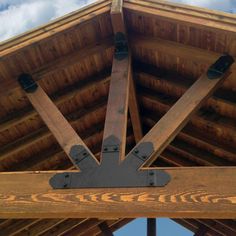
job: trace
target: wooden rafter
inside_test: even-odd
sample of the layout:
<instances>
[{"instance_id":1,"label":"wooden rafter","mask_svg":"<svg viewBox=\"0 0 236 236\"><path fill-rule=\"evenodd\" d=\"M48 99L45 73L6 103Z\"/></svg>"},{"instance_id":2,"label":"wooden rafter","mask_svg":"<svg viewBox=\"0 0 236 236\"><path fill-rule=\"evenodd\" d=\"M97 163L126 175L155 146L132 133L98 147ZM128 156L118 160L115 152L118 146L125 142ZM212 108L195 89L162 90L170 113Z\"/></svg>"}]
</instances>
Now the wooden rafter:
<instances>
[{"instance_id":1,"label":"wooden rafter","mask_svg":"<svg viewBox=\"0 0 236 236\"><path fill-rule=\"evenodd\" d=\"M81 49L74 51L74 52L67 55L63 56L44 65L40 67L36 70L32 71L32 75L36 81L40 80L44 77L55 72L66 68L77 63L85 58L96 54L113 47L111 38L108 38L103 41L104 42L96 45L96 46L92 45L88 46L83 49ZM15 78L9 78L8 80L4 81L0 87L0 96L4 96L9 93L14 91L14 89L19 88L19 84Z\"/></svg>"},{"instance_id":2,"label":"wooden rafter","mask_svg":"<svg viewBox=\"0 0 236 236\"><path fill-rule=\"evenodd\" d=\"M49 179L57 173L61 173L62 171L11 173L0 173L0 218L85 218L89 217L110 218L114 217L127 218L147 217L151 218L158 217L185 218L232 219L236 217L236 191L235 187L236 183L235 167L196 167L194 168L165 168L165 170L172 178L170 183L164 187L158 188L141 188L137 189L133 188L93 189L53 190L49 184Z\"/></svg>"},{"instance_id":3,"label":"wooden rafter","mask_svg":"<svg viewBox=\"0 0 236 236\"><path fill-rule=\"evenodd\" d=\"M82 145L85 149L90 155L95 163L99 163L96 158L87 147L86 145L74 130L55 105L50 99L39 84L35 92L31 93L26 93L27 96L31 103L39 114L48 127L55 137L62 148L75 166L78 168L75 161L71 156L70 152L72 147L76 145Z\"/></svg>"},{"instance_id":4,"label":"wooden rafter","mask_svg":"<svg viewBox=\"0 0 236 236\"><path fill-rule=\"evenodd\" d=\"M232 73L228 72L217 79L211 80L208 78L206 73L201 76L184 94L176 103L161 119L140 141L133 149L131 153L138 148L140 144L149 142L153 144L154 149L152 154L145 163L145 165L151 165L161 153L175 137L179 132L186 124L194 113L194 112L198 110L203 103L220 85L220 84Z\"/></svg>"}]
</instances>

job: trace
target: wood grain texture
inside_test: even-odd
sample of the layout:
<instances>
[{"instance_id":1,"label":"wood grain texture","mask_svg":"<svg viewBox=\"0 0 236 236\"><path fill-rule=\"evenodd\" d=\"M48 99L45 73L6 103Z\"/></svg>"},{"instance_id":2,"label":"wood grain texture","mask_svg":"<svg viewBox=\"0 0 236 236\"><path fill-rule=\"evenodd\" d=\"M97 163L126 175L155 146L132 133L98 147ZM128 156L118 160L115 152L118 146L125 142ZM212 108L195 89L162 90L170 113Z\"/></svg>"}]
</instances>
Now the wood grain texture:
<instances>
[{"instance_id":1,"label":"wood grain texture","mask_svg":"<svg viewBox=\"0 0 236 236\"><path fill-rule=\"evenodd\" d=\"M152 142L154 150L152 154L146 162L145 165L150 165L161 153L176 136L179 132L186 124L194 113L194 112L198 110L203 103L203 102L207 100L210 95L223 83L224 79L230 75L230 71L225 74L218 79L212 80L208 79L207 75L203 74L184 94L165 115L159 121L140 141L134 148L131 152L137 148L140 143L147 142Z\"/></svg>"},{"instance_id":2,"label":"wood grain texture","mask_svg":"<svg viewBox=\"0 0 236 236\"><path fill-rule=\"evenodd\" d=\"M236 33L235 17L231 14L216 12L210 10L206 10L200 9L196 7L189 7L183 6L173 3L165 3L157 1L149 0L151 1L135 0L125 0L123 5L124 9L130 10L134 11L138 13L147 14L151 15L153 17L163 18L168 20L182 22L187 25L191 25L215 30L225 31L229 33Z\"/></svg>"},{"instance_id":3,"label":"wood grain texture","mask_svg":"<svg viewBox=\"0 0 236 236\"><path fill-rule=\"evenodd\" d=\"M126 133L127 125L128 109L129 95L129 91L131 71L131 59L129 55L128 57L122 60L117 60L114 56L113 62L111 78L107 108L106 115L105 123L103 140L103 144L106 139L111 136L115 136L120 142L120 159L124 159L125 155Z\"/></svg>"},{"instance_id":4,"label":"wood grain texture","mask_svg":"<svg viewBox=\"0 0 236 236\"><path fill-rule=\"evenodd\" d=\"M114 34L118 32L122 32L124 33L126 32L124 19L123 12L123 0L112 0L111 10L110 12L112 24Z\"/></svg>"},{"instance_id":5,"label":"wood grain texture","mask_svg":"<svg viewBox=\"0 0 236 236\"><path fill-rule=\"evenodd\" d=\"M58 109L39 85L38 86L37 90L33 93L26 93L27 96L30 101L39 114L50 130L55 137L62 148L74 164L74 160L70 157L70 151L72 146L77 145L82 145L90 154L93 157L94 161L98 163L97 159L94 156L83 141L78 135ZM78 168L76 164L75 166Z\"/></svg>"},{"instance_id":6,"label":"wood grain texture","mask_svg":"<svg viewBox=\"0 0 236 236\"><path fill-rule=\"evenodd\" d=\"M109 218L113 217L126 218L149 217L149 218L160 217L185 218L232 219L236 217L236 167L199 167L197 168L164 168L171 175L171 181L167 186L160 188L96 189L60 190L53 190L49 184L49 180L57 171L44 172L4 173L0 173L0 218L85 218L89 217L96 218Z\"/></svg>"},{"instance_id":7,"label":"wood grain texture","mask_svg":"<svg viewBox=\"0 0 236 236\"><path fill-rule=\"evenodd\" d=\"M130 80L129 99L129 112L131 119L134 135L136 143L138 143L141 139L143 136L142 126L141 122L139 106L136 92L136 88L134 79L133 74L131 69L130 74Z\"/></svg>"}]
</instances>

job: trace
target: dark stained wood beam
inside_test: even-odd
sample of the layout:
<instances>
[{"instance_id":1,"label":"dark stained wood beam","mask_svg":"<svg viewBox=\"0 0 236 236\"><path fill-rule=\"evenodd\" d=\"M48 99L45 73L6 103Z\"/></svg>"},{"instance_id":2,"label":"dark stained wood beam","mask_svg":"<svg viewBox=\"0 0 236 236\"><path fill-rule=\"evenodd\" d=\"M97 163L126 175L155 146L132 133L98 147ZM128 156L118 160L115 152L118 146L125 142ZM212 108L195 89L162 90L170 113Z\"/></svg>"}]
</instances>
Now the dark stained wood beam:
<instances>
[{"instance_id":1,"label":"dark stained wood beam","mask_svg":"<svg viewBox=\"0 0 236 236\"><path fill-rule=\"evenodd\" d=\"M143 188L91 189L53 190L49 184L49 180L55 173L61 173L61 171L13 173L0 173L0 218L92 218L130 218L145 217L154 218L159 217L182 218L232 219L236 217L236 167L198 167L196 168L167 168L163 169L171 176L171 181L165 187Z\"/></svg>"},{"instance_id":2,"label":"dark stained wood beam","mask_svg":"<svg viewBox=\"0 0 236 236\"><path fill-rule=\"evenodd\" d=\"M95 163L98 163L97 159L87 147L86 145L71 126L55 105L50 99L39 84L36 91L32 93L26 93L27 96L31 103L37 111L45 123L56 139L62 148L75 166L78 168L76 164L74 159L70 156L70 152L73 145L82 145L85 149L90 155Z\"/></svg>"},{"instance_id":3,"label":"dark stained wood beam","mask_svg":"<svg viewBox=\"0 0 236 236\"><path fill-rule=\"evenodd\" d=\"M108 225L107 222L103 221L105 222L101 222L98 226L102 232L103 236L113 236L113 234Z\"/></svg>"},{"instance_id":4,"label":"dark stained wood beam","mask_svg":"<svg viewBox=\"0 0 236 236\"><path fill-rule=\"evenodd\" d=\"M134 148L131 152L134 152L141 143L147 142L151 142L153 145L153 149L154 149L152 154L145 163L145 165L151 165L161 153L176 136L186 124L192 116L201 106L216 89L223 83L224 79L230 75L230 71L224 74L224 75L217 79L212 80L207 77L206 73L201 76L184 94L174 105L159 121L140 141Z\"/></svg>"},{"instance_id":5,"label":"dark stained wood beam","mask_svg":"<svg viewBox=\"0 0 236 236\"><path fill-rule=\"evenodd\" d=\"M130 71L131 75L130 81L129 100L129 111L131 119L134 135L136 143L138 143L141 139L143 136L142 126L139 109L138 101L136 92L136 88L134 79L133 75L132 70Z\"/></svg>"}]
</instances>

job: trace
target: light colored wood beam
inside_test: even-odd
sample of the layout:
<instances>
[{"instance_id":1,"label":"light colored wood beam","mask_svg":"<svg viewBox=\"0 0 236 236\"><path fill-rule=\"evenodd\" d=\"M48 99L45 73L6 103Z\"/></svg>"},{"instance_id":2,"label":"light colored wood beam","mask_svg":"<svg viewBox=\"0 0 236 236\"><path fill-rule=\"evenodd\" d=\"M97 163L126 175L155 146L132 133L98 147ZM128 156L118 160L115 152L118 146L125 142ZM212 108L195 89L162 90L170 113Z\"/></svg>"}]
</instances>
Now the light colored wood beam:
<instances>
[{"instance_id":1,"label":"light colored wood beam","mask_svg":"<svg viewBox=\"0 0 236 236\"><path fill-rule=\"evenodd\" d=\"M129 11L135 11L136 14L148 15L160 19L166 19L166 20L196 27L206 30L207 29L220 32L234 35L236 31L235 15L227 13L222 12L218 12L208 9L198 8L198 7L182 5L183 4L172 3L162 0L157 1L153 0L124 0L123 8Z\"/></svg>"},{"instance_id":2,"label":"light colored wood beam","mask_svg":"<svg viewBox=\"0 0 236 236\"><path fill-rule=\"evenodd\" d=\"M231 219L236 218L236 167L198 167L196 168L167 168L163 169L171 176L171 181L164 187L131 188L97 189L93 189L53 190L49 183L49 179L57 173L61 173L63 171L37 172L24 172L0 173L0 218L92 218L128 218L147 217L151 218L158 217L183 218Z\"/></svg>"},{"instance_id":3,"label":"light colored wood beam","mask_svg":"<svg viewBox=\"0 0 236 236\"><path fill-rule=\"evenodd\" d=\"M206 73L201 76L184 94L174 105L159 121L140 141L134 148L131 152L135 151L141 143L150 142L153 144L153 153L144 164L149 165L154 161L175 137L186 124L192 116L201 106L216 89L223 83L224 79L230 75L229 71L219 78L212 80L207 77Z\"/></svg>"},{"instance_id":4,"label":"light colored wood beam","mask_svg":"<svg viewBox=\"0 0 236 236\"><path fill-rule=\"evenodd\" d=\"M55 105L50 99L41 87L39 85L35 92L31 93L26 93L27 96L31 103L37 111L49 129L55 137L62 148L75 166L78 168L75 161L71 156L70 153L72 146L77 145L81 145L85 148L86 152L90 154L94 162L98 164L98 162L96 158L88 148L81 138L77 134L68 122Z\"/></svg>"},{"instance_id":5,"label":"light colored wood beam","mask_svg":"<svg viewBox=\"0 0 236 236\"><path fill-rule=\"evenodd\" d=\"M107 108L105 123L103 139L103 146L105 145L106 139L114 135L118 140L120 147L119 152L120 150L120 159L124 159L125 155L126 133L127 127L128 107L129 95L129 91L131 71L131 60L130 55L122 60L117 60L114 56L113 62L111 78Z\"/></svg>"},{"instance_id":6,"label":"light colored wood beam","mask_svg":"<svg viewBox=\"0 0 236 236\"><path fill-rule=\"evenodd\" d=\"M113 29L114 34L118 32L123 32L124 34L126 30L125 29L124 19L123 12L123 0L112 0L111 10L110 12L111 18Z\"/></svg>"}]
</instances>

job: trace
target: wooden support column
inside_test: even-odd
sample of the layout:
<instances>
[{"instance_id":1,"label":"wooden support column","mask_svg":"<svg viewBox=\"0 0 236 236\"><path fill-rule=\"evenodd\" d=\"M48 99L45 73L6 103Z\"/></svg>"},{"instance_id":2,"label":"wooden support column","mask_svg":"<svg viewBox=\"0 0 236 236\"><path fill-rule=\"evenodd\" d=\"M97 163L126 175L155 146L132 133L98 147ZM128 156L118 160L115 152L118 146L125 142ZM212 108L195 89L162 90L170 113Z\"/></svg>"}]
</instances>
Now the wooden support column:
<instances>
[{"instance_id":1,"label":"wooden support column","mask_svg":"<svg viewBox=\"0 0 236 236\"><path fill-rule=\"evenodd\" d=\"M0 218L99 218L136 218L140 217L153 218L159 217L178 218L232 219L236 218L236 167L206 167L184 168L167 168L163 169L171 176L171 181L164 187L128 188L109 188L75 189L69 190L67 189L55 190L50 186L49 181L52 176L63 171L36 172L24 172L0 173ZM69 174L74 171L68 171Z\"/></svg>"},{"instance_id":2,"label":"wooden support column","mask_svg":"<svg viewBox=\"0 0 236 236\"><path fill-rule=\"evenodd\" d=\"M125 155L126 136L127 126L128 107L129 91L130 72L131 68L130 59L130 55L128 57L122 60L113 59L113 64L111 78L109 93L107 108L105 123L104 133L103 138L103 150L108 145L118 145L120 153L120 160L124 159Z\"/></svg>"},{"instance_id":3,"label":"wooden support column","mask_svg":"<svg viewBox=\"0 0 236 236\"><path fill-rule=\"evenodd\" d=\"M136 98L135 94L135 90L133 81L129 84L132 79L131 60L131 55L128 46L122 8L123 1L119 0L114 0L112 3L111 12L111 16L113 29L115 36L115 52L114 54L112 70L110 86L105 124L103 139L103 151L109 150L109 147L115 148L116 150L119 149L119 159L123 160L125 156L126 137L128 106L130 102L130 111L132 119L132 124L137 123L137 126L134 126L134 129L136 141L140 139L142 134L141 127L140 119L138 113L138 107ZM106 155L102 155L104 161ZM131 93L129 93L130 87L131 85Z\"/></svg>"},{"instance_id":4,"label":"wooden support column","mask_svg":"<svg viewBox=\"0 0 236 236\"><path fill-rule=\"evenodd\" d=\"M86 145L73 129L69 123L61 113L42 88L38 84L38 88L34 92L30 93L26 93L27 96L31 103L39 114L60 145L75 166L78 168L78 166L75 162L70 153L72 146L79 145L83 146L88 154L89 153L93 160L94 164L99 164L96 158L91 152Z\"/></svg>"},{"instance_id":5,"label":"wooden support column","mask_svg":"<svg viewBox=\"0 0 236 236\"><path fill-rule=\"evenodd\" d=\"M105 221L101 223L97 226L99 227L101 231L103 236L113 236L113 234L108 225Z\"/></svg>"},{"instance_id":6,"label":"wooden support column","mask_svg":"<svg viewBox=\"0 0 236 236\"><path fill-rule=\"evenodd\" d=\"M156 218L147 218L147 236L156 236Z\"/></svg>"},{"instance_id":7,"label":"wooden support column","mask_svg":"<svg viewBox=\"0 0 236 236\"><path fill-rule=\"evenodd\" d=\"M191 117L200 107L206 100L222 83L230 74L230 72L226 72L226 73L217 79L209 79L206 73L201 76L185 93L175 104L159 121L142 139L134 148L130 153L132 153L143 143L151 143L153 146L153 152L146 161L144 165L151 165L161 153L175 137L183 127L184 127Z\"/></svg>"},{"instance_id":8,"label":"wooden support column","mask_svg":"<svg viewBox=\"0 0 236 236\"><path fill-rule=\"evenodd\" d=\"M131 71L131 58L129 53L128 48L127 40L125 34L125 28L123 18L122 6L123 2L122 0L113 0L110 14L111 16L113 29L115 37L114 36L115 44L115 53L114 53L109 94L107 108L104 131L103 140L103 151L109 149L109 147L112 147L119 151L119 159L123 160L125 156L126 137L128 108L129 91ZM110 155L103 155L101 156L104 161L106 156L110 159ZM123 53L123 56L119 57L117 53ZM121 39L118 39L117 34L121 34Z\"/></svg>"}]
</instances>

